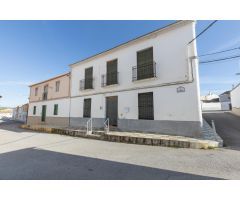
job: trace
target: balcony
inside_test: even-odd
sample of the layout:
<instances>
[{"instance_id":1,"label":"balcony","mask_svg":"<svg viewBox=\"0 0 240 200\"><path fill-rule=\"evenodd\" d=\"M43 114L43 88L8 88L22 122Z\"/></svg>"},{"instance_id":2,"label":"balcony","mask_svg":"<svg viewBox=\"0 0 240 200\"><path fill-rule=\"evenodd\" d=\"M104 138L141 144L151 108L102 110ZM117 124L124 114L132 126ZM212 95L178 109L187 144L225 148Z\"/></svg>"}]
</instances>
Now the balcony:
<instances>
[{"instance_id":1,"label":"balcony","mask_svg":"<svg viewBox=\"0 0 240 200\"><path fill-rule=\"evenodd\" d=\"M111 85L114 85L119 83L118 80L118 74L120 73L116 72L110 72L112 73L103 74L102 77L101 86L103 87Z\"/></svg>"},{"instance_id":2,"label":"balcony","mask_svg":"<svg viewBox=\"0 0 240 200\"><path fill-rule=\"evenodd\" d=\"M156 62L152 62L148 63L145 63L145 64L132 67L132 81L135 81L145 79L152 78L156 77Z\"/></svg>"},{"instance_id":3,"label":"balcony","mask_svg":"<svg viewBox=\"0 0 240 200\"><path fill-rule=\"evenodd\" d=\"M48 98L48 93L47 92L43 92L42 98L43 100L47 100Z\"/></svg>"},{"instance_id":4,"label":"balcony","mask_svg":"<svg viewBox=\"0 0 240 200\"><path fill-rule=\"evenodd\" d=\"M93 78L90 78L86 79L80 80L80 90L94 89L93 88Z\"/></svg>"}]
</instances>

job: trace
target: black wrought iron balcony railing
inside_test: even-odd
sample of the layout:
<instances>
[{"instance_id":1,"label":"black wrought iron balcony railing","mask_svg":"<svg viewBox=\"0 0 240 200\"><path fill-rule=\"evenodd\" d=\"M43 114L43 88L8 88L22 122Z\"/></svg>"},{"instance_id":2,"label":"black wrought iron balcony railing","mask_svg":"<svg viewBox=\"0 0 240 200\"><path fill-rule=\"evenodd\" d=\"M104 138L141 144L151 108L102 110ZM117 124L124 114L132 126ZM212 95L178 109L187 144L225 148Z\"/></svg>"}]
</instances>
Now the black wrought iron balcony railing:
<instances>
[{"instance_id":1,"label":"black wrought iron balcony railing","mask_svg":"<svg viewBox=\"0 0 240 200\"><path fill-rule=\"evenodd\" d=\"M86 79L80 80L80 90L93 89L93 78L88 78Z\"/></svg>"},{"instance_id":2,"label":"black wrought iron balcony railing","mask_svg":"<svg viewBox=\"0 0 240 200\"><path fill-rule=\"evenodd\" d=\"M116 72L113 72L105 74L102 75L101 86L103 87L111 85L117 84L119 83L118 78L118 74L120 73Z\"/></svg>"},{"instance_id":3,"label":"black wrought iron balcony railing","mask_svg":"<svg viewBox=\"0 0 240 200\"><path fill-rule=\"evenodd\" d=\"M43 92L42 97L43 100L47 100L48 98L48 93L47 92Z\"/></svg>"},{"instance_id":4,"label":"black wrought iron balcony railing","mask_svg":"<svg viewBox=\"0 0 240 200\"><path fill-rule=\"evenodd\" d=\"M140 65L132 67L132 81L134 81L150 78L156 77L156 62L150 62L148 63L147 63Z\"/></svg>"}]
</instances>

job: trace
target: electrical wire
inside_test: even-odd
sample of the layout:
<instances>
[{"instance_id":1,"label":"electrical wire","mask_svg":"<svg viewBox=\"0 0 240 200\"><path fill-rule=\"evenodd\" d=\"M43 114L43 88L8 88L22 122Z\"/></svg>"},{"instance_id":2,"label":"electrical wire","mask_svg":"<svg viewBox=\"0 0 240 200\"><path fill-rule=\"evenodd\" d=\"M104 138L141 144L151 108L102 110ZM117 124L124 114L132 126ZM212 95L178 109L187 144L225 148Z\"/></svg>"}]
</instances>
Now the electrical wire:
<instances>
[{"instance_id":1,"label":"electrical wire","mask_svg":"<svg viewBox=\"0 0 240 200\"><path fill-rule=\"evenodd\" d=\"M205 32L217 22L219 20L215 20L211 23L201 32L194 38L187 44L189 44L193 42L195 40Z\"/></svg>"},{"instance_id":2,"label":"electrical wire","mask_svg":"<svg viewBox=\"0 0 240 200\"><path fill-rule=\"evenodd\" d=\"M203 61L198 62L201 64L204 64L213 62L222 61L230 59L239 58L240 56L240 55L236 55L234 56L228 57L211 60Z\"/></svg>"},{"instance_id":3,"label":"electrical wire","mask_svg":"<svg viewBox=\"0 0 240 200\"><path fill-rule=\"evenodd\" d=\"M236 48L229 49L221 51L211 53L207 54L200 55L197 57L202 57L206 56L213 55L226 52L236 50L240 50L240 47L236 47Z\"/></svg>"}]
</instances>

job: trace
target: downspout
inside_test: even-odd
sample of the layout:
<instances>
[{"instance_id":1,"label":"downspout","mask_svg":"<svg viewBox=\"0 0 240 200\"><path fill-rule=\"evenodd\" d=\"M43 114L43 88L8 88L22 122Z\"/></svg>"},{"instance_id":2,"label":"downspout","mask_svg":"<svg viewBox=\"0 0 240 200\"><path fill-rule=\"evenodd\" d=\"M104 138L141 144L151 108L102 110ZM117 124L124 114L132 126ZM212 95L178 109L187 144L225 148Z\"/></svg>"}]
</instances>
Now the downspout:
<instances>
[{"instance_id":1,"label":"downspout","mask_svg":"<svg viewBox=\"0 0 240 200\"><path fill-rule=\"evenodd\" d=\"M193 68L195 71L195 76L197 95L198 112L198 116L202 127L202 117L200 95L200 91L199 74L198 70L199 68L198 63L197 50L196 45L195 28L194 23L193 28L193 35L194 39L189 42L187 46L187 51L189 62L190 67L191 69L192 77L194 77L193 74Z\"/></svg>"},{"instance_id":2,"label":"downspout","mask_svg":"<svg viewBox=\"0 0 240 200\"><path fill-rule=\"evenodd\" d=\"M71 79L72 69L70 70L69 79L69 120L68 125L70 128L71 122L70 118L71 116Z\"/></svg>"}]
</instances>

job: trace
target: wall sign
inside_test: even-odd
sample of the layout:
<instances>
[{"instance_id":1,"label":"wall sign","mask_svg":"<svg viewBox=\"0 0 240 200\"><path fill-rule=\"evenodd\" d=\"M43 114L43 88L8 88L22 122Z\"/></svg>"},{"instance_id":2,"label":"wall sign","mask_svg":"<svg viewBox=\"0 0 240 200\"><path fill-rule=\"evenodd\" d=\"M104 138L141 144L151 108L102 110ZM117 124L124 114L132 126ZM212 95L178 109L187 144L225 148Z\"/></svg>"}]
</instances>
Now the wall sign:
<instances>
[{"instance_id":1,"label":"wall sign","mask_svg":"<svg viewBox=\"0 0 240 200\"><path fill-rule=\"evenodd\" d=\"M177 93L181 93L185 92L185 87L181 86L180 85L177 89Z\"/></svg>"}]
</instances>

